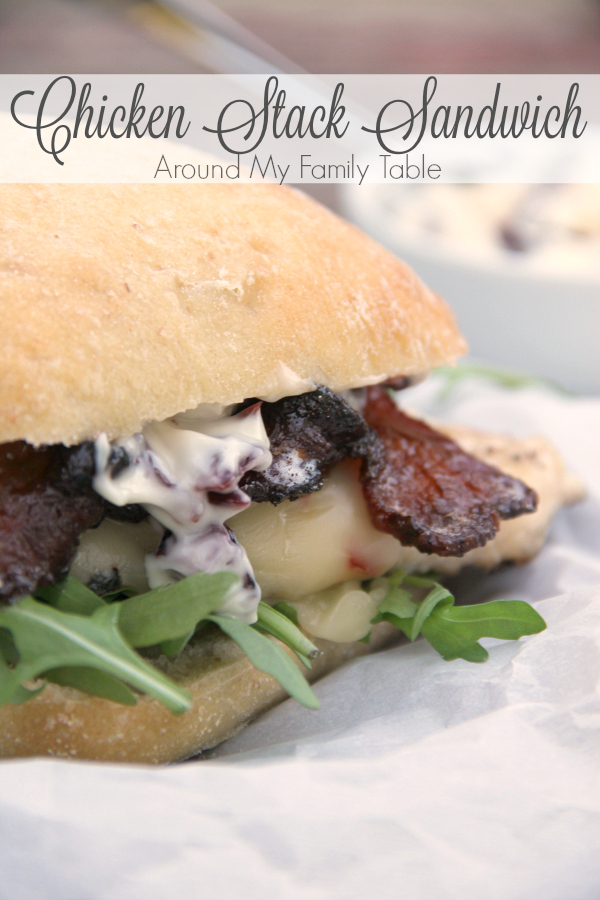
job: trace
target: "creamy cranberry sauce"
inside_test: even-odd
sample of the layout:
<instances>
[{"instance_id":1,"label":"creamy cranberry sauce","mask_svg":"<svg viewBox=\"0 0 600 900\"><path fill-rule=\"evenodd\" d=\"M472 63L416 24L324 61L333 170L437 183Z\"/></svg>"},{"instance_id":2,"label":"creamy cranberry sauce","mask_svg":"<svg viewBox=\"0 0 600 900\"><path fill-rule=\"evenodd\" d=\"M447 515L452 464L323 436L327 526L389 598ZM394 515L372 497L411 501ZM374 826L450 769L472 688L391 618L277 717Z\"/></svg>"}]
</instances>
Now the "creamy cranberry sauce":
<instances>
[{"instance_id":1,"label":"creamy cranberry sauce","mask_svg":"<svg viewBox=\"0 0 600 900\"><path fill-rule=\"evenodd\" d=\"M146 556L146 569L150 587L154 588L200 571L209 573L230 571L240 576L240 584L230 591L220 613L230 615L249 623L256 621L256 613L261 594L246 553L225 523L229 519L250 505L250 499L237 485L248 470L264 471L271 464L272 457L260 410L259 403L235 415L211 417L205 409L146 426L140 433L110 442L104 433L95 443L96 467L94 489L117 507L133 503L141 504L156 521L166 529L165 536L156 553Z\"/></svg>"}]
</instances>

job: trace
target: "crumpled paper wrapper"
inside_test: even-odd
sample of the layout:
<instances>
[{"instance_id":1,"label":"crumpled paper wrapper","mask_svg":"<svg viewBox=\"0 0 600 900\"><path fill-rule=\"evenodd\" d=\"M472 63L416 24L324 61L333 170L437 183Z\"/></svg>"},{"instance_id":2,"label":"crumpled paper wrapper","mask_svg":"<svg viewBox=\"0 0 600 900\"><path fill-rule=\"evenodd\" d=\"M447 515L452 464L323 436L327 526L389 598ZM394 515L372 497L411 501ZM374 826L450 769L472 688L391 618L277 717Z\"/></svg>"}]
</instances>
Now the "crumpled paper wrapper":
<instances>
[{"instance_id":1,"label":"crumpled paper wrapper","mask_svg":"<svg viewBox=\"0 0 600 900\"><path fill-rule=\"evenodd\" d=\"M600 713L598 691L600 652L600 400L565 397L537 387L508 392L473 379L461 384L445 402L439 399L440 381L434 379L406 393L406 405L449 421L522 436L537 432L549 436L589 487L588 500L561 513L545 548L535 562L480 578L469 574L457 583L460 599L524 598L532 602L549 624L547 632L515 642L484 641L492 653L485 665L442 661L424 641L405 644L354 662L316 684L323 709L314 714L289 701L265 715L205 759L163 769L51 760L28 760L0 763L0 897L12 900L148 900L200 897L221 900L320 900L358 898L425 900L595 900L600 894L600 791L597 778L600 758Z\"/></svg>"}]
</instances>

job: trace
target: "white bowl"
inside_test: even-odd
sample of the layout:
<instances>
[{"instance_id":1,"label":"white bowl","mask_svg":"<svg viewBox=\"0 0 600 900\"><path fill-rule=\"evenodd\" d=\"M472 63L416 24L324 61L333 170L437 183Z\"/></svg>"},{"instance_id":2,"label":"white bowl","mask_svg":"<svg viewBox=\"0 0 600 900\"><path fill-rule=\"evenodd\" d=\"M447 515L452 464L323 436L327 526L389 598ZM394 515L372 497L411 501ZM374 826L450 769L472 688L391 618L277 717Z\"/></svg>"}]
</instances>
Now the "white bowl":
<instances>
[{"instance_id":1,"label":"white bowl","mask_svg":"<svg viewBox=\"0 0 600 900\"><path fill-rule=\"evenodd\" d=\"M472 357L553 380L568 390L587 393L600 393L600 281L589 271L581 275L544 272L527 266L518 258L511 260L510 255L482 258L467 253L451 254L423 236L403 234L388 193L397 189L394 185L349 185L344 188L343 201L345 215L402 258L435 290L449 302L469 343Z\"/></svg>"}]
</instances>

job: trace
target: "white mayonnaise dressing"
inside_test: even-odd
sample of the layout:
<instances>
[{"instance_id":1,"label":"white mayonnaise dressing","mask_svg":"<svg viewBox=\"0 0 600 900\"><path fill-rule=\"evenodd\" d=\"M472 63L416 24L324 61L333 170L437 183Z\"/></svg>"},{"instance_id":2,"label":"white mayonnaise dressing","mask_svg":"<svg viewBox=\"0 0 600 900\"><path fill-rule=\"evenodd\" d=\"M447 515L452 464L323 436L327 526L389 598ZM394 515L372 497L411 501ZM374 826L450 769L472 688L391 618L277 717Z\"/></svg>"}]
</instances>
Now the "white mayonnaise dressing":
<instances>
[{"instance_id":1,"label":"white mayonnaise dressing","mask_svg":"<svg viewBox=\"0 0 600 900\"><path fill-rule=\"evenodd\" d=\"M240 576L241 584L230 591L219 613L232 616L250 624L256 621L257 609L261 594L245 551L225 524L227 520L250 505L250 498L237 487L243 475L249 470L264 471L271 464L272 458L259 404L231 416L206 417L206 410L188 412L167 421L152 423L133 436L110 442L105 434L100 435L95 445L96 463L95 490L113 504L120 506L132 503L141 504L169 533L156 552L146 557L146 569L151 589L198 572L232 571Z\"/></svg>"},{"instance_id":2,"label":"white mayonnaise dressing","mask_svg":"<svg viewBox=\"0 0 600 900\"><path fill-rule=\"evenodd\" d=\"M317 387L313 379L301 377L288 366L279 360L267 381L258 392L257 396L261 399L267 402L275 402L285 397L295 396L303 393L312 391Z\"/></svg>"}]
</instances>

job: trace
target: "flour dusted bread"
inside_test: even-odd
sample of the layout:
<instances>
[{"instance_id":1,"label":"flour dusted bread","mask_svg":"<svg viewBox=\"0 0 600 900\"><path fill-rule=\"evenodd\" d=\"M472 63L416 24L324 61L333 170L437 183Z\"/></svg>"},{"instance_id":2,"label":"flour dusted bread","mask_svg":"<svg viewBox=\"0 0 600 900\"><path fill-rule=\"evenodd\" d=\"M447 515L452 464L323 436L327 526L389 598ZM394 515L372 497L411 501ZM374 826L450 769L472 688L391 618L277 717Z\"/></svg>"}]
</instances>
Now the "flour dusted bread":
<instances>
[{"instance_id":1,"label":"flour dusted bread","mask_svg":"<svg viewBox=\"0 0 600 900\"><path fill-rule=\"evenodd\" d=\"M0 443L22 438L32 443L76 443L105 431L111 436L132 434L146 421L158 420L204 403L230 404L248 397L295 394L319 384L338 390L383 380L387 376L415 374L454 360L467 349L448 307L402 262L307 197L284 187L263 185L20 185L2 186L0 229L0 381L2 388Z\"/></svg>"},{"instance_id":2,"label":"flour dusted bread","mask_svg":"<svg viewBox=\"0 0 600 900\"><path fill-rule=\"evenodd\" d=\"M153 764L162 764L188 758L229 738L260 712L285 699L286 693L273 678L254 668L236 644L218 632L193 641L175 661L160 660L167 675L192 694L192 708L181 716L175 716L149 696L140 696L136 707L124 706L51 683L35 698L20 706L5 706L0 709L0 757L15 757L49 755L62 757ZM398 630L386 622L374 627L370 643L354 642L342 644L315 640L322 654L313 661L308 678L312 681L355 657L365 655L398 638Z\"/></svg>"}]
</instances>

